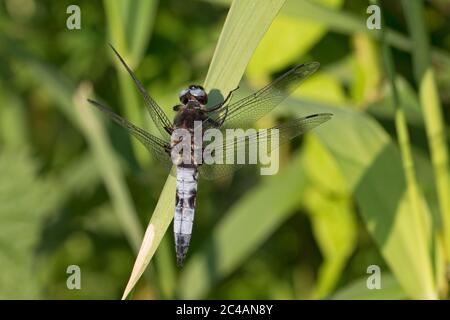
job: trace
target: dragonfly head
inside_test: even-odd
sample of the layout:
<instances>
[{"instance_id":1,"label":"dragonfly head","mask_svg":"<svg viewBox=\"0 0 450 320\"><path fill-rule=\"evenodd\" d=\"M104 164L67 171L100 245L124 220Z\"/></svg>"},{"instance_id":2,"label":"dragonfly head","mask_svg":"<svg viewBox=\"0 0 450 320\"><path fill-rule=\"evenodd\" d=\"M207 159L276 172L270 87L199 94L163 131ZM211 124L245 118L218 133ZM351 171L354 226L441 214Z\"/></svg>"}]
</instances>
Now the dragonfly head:
<instances>
[{"instance_id":1,"label":"dragonfly head","mask_svg":"<svg viewBox=\"0 0 450 320\"><path fill-rule=\"evenodd\" d=\"M201 105L205 105L208 101L208 97L203 87L199 85L191 85L186 89L182 90L179 95L180 102L184 104L186 104L190 101L198 101Z\"/></svg>"}]
</instances>

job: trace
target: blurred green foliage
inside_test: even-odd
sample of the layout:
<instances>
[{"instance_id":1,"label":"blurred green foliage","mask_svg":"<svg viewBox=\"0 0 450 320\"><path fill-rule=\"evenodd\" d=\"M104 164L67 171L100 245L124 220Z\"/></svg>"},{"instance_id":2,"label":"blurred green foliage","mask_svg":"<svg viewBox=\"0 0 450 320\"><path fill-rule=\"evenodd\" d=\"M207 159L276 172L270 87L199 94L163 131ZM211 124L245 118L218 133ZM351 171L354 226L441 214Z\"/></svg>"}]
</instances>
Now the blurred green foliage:
<instances>
[{"instance_id":1,"label":"blurred green foliage","mask_svg":"<svg viewBox=\"0 0 450 320\"><path fill-rule=\"evenodd\" d=\"M162 298L245 298L249 299L374 298L447 298L446 269L450 250L443 241L450 231L446 228L442 184L436 185L430 130L441 128L440 159L448 146L450 93L450 5L444 0L428 0L420 12L399 1L380 1L386 26L383 38L379 31L366 29L368 1L322 0L287 0L251 58L239 97L263 85L293 65L314 59L323 65L289 100L256 125L263 127L297 116L326 111L335 113L333 120L309 135L280 150L282 169L275 177L260 177L254 169L243 169L227 180L200 181L194 235L184 269L176 269L171 228L164 236L147 271L132 294L133 299ZM127 283L142 236L159 199L167 174L122 130L96 114L84 101L94 95L137 124L157 134L126 74L116 64L106 43L112 42L133 68L144 86L171 118L179 90L191 83L204 83L231 1L225 0L114 1L75 1L81 9L81 30L66 29L68 1L5 0L0 3L0 221L0 298L89 299L119 299ZM391 101L400 101L409 133L409 142L418 188L420 213L414 217L406 191L411 185L404 173L405 158L399 149L396 113ZM382 271L382 290L368 290L365 285L368 265L379 265ZM82 273L82 290L67 290L67 266L80 265ZM407 18L419 14L427 30L421 39L414 38ZM380 47L380 40L391 48L395 77L389 79ZM433 69L435 78L418 79L416 70ZM426 122L428 109L441 109L443 114ZM417 52L429 52L430 61L417 58ZM393 81L400 100L393 100Z\"/></svg>"}]
</instances>

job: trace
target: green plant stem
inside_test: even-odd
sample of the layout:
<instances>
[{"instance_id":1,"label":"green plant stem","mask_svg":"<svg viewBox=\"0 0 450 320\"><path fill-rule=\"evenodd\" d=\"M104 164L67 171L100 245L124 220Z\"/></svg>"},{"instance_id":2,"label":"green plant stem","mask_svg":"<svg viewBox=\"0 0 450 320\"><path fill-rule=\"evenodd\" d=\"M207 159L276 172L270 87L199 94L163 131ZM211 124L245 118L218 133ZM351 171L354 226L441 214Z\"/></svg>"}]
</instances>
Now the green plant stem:
<instances>
[{"instance_id":1,"label":"green plant stem","mask_svg":"<svg viewBox=\"0 0 450 320\"><path fill-rule=\"evenodd\" d=\"M383 58L385 65L392 93L392 103L395 113L395 123L399 147L401 152L402 164L404 173L406 180L408 201L413 215L412 220L417 231L417 234L425 234L426 238L417 243L424 246L420 249L426 252L430 252L430 217L426 217L426 213L423 209L423 201L422 193L418 185L414 161L412 153L409 133L403 104L400 98L396 84L395 68L392 53L386 40L386 25L382 17L382 24L380 42L381 42ZM379 6L379 0L372 0L370 2ZM431 265L431 259L428 259L429 265L429 269L432 270Z\"/></svg>"},{"instance_id":2,"label":"green plant stem","mask_svg":"<svg viewBox=\"0 0 450 320\"><path fill-rule=\"evenodd\" d=\"M433 167L441 217L445 244L446 262L449 263L450 257L450 181L448 153L445 132L445 127L434 74L431 63L429 42L423 16L424 9L422 0L409 1L403 0L402 2L405 12L413 44L414 50L412 51L416 81L420 88L420 98L424 116L425 124L431 156Z\"/></svg>"},{"instance_id":3,"label":"green plant stem","mask_svg":"<svg viewBox=\"0 0 450 320\"><path fill-rule=\"evenodd\" d=\"M403 168L406 179L410 203L415 212L416 217L421 216L418 212L420 207L418 201L418 187L411 147L409 133L404 109L398 93L395 76L396 72L393 60L392 53L386 40L385 24L383 20L380 39L382 48L382 52L392 94L392 103L395 113L395 123L399 146L401 153ZM379 5L379 0L371 0L371 3Z\"/></svg>"}]
</instances>

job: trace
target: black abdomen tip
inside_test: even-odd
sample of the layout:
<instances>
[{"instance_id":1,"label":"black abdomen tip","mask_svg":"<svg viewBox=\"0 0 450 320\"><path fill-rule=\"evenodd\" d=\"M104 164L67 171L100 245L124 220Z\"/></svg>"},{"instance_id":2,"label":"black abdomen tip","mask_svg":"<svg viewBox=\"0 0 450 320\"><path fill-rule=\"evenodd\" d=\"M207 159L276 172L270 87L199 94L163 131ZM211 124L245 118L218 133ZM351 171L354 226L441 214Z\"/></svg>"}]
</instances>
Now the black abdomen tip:
<instances>
[{"instance_id":1,"label":"black abdomen tip","mask_svg":"<svg viewBox=\"0 0 450 320\"><path fill-rule=\"evenodd\" d=\"M184 257L185 256L177 256L177 266L181 268L182 266L183 268Z\"/></svg>"}]
</instances>

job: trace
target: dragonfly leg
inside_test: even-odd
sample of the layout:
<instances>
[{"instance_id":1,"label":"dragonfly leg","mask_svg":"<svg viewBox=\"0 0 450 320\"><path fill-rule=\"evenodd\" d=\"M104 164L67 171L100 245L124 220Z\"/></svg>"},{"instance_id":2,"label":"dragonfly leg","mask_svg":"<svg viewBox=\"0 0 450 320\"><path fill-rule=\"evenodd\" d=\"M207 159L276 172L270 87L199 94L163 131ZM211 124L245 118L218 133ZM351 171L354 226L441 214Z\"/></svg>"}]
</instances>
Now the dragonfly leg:
<instances>
[{"instance_id":1,"label":"dragonfly leg","mask_svg":"<svg viewBox=\"0 0 450 320\"><path fill-rule=\"evenodd\" d=\"M234 92L239 89L239 86L236 87L236 88L230 91L224 101L220 103L216 106L211 109L208 109L207 112L213 112L218 110L222 108L231 98Z\"/></svg>"}]
</instances>

